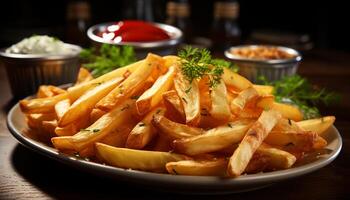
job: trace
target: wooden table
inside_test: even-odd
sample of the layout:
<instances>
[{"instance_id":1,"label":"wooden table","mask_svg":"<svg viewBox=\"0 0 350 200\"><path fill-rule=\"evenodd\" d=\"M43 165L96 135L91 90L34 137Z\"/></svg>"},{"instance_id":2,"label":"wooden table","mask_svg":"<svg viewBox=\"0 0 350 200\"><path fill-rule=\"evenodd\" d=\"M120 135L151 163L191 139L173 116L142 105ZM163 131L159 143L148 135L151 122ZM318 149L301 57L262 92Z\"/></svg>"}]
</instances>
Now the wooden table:
<instances>
[{"instance_id":1,"label":"wooden table","mask_svg":"<svg viewBox=\"0 0 350 200\"><path fill-rule=\"evenodd\" d=\"M337 91L343 95L343 99L340 105L321 109L324 114L334 114L337 118L335 125L343 136L343 148L338 158L331 164L313 173L291 180L276 184L260 190L237 194L218 196L190 196L149 190L140 187L106 179L82 172L42 156L20 145L10 134L6 126L6 114L15 101L11 100L11 95L4 68L0 66L0 187L0 199L49 199L53 198L64 199L100 199L104 198L123 199L252 199L256 198L265 199L306 199L310 200L317 199L348 199L350 194L350 66L350 54L337 52L315 51L306 55L298 72L307 77L315 84Z\"/></svg>"}]
</instances>

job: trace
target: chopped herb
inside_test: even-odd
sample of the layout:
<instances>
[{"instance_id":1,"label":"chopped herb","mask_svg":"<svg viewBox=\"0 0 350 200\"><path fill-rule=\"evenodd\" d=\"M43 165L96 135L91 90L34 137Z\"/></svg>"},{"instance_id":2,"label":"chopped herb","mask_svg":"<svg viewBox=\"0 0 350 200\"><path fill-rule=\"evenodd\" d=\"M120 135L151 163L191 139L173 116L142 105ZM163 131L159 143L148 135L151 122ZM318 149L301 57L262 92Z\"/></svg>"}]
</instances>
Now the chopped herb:
<instances>
[{"instance_id":1,"label":"chopped herb","mask_svg":"<svg viewBox=\"0 0 350 200\"><path fill-rule=\"evenodd\" d=\"M80 131L90 131L90 129L80 129Z\"/></svg>"},{"instance_id":2,"label":"chopped herb","mask_svg":"<svg viewBox=\"0 0 350 200\"><path fill-rule=\"evenodd\" d=\"M101 130L99 129L93 129L93 132L99 132Z\"/></svg>"},{"instance_id":3,"label":"chopped herb","mask_svg":"<svg viewBox=\"0 0 350 200\"><path fill-rule=\"evenodd\" d=\"M298 106L304 115L304 119L308 119L318 117L320 116L320 113L316 106L320 103L328 105L339 102L340 98L340 95L334 92L330 92L325 89L321 89L317 88L312 85L304 78L298 75L294 75L292 76L287 76L280 80L272 82L268 81L264 76L259 77L260 82L265 84L274 86L274 90L273 93L277 102L286 102Z\"/></svg>"},{"instance_id":4,"label":"chopped herb","mask_svg":"<svg viewBox=\"0 0 350 200\"><path fill-rule=\"evenodd\" d=\"M142 122L140 123L139 124L140 127L146 126L146 124Z\"/></svg>"},{"instance_id":5,"label":"chopped herb","mask_svg":"<svg viewBox=\"0 0 350 200\"><path fill-rule=\"evenodd\" d=\"M191 91L192 87L190 87L184 91L186 92L184 93L189 93Z\"/></svg>"},{"instance_id":6,"label":"chopped herb","mask_svg":"<svg viewBox=\"0 0 350 200\"><path fill-rule=\"evenodd\" d=\"M227 123L228 127L232 128L232 126L229 122L228 125Z\"/></svg>"},{"instance_id":7,"label":"chopped herb","mask_svg":"<svg viewBox=\"0 0 350 200\"><path fill-rule=\"evenodd\" d=\"M140 96L131 96L131 99L133 99L137 100Z\"/></svg>"},{"instance_id":8,"label":"chopped herb","mask_svg":"<svg viewBox=\"0 0 350 200\"><path fill-rule=\"evenodd\" d=\"M159 114L161 111L161 109L158 109L156 112L156 114Z\"/></svg>"},{"instance_id":9,"label":"chopped herb","mask_svg":"<svg viewBox=\"0 0 350 200\"><path fill-rule=\"evenodd\" d=\"M288 123L291 127L292 123L291 119L289 119L288 117Z\"/></svg>"},{"instance_id":10,"label":"chopped herb","mask_svg":"<svg viewBox=\"0 0 350 200\"><path fill-rule=\"evenodd\" d=\"M183 101L187 104L187 100L183 97L182 96Z\"/></svg>"},{"instance_id":11,"label":"chopped herb","mask_svg":"<svg viewBox=\"0 0 350 200\"><path fill-rule=\"evenodd\" d=\"M94 77L100 76L113 70L127 65L136 61L136 59L133 47L129 46L124 46L118 47L114 45L107 44L103 44L98 51L94 48L87 49L83 49L80 54L80 57L85 64L82 65L89 69Z\"/></svg>"}]
</instances>

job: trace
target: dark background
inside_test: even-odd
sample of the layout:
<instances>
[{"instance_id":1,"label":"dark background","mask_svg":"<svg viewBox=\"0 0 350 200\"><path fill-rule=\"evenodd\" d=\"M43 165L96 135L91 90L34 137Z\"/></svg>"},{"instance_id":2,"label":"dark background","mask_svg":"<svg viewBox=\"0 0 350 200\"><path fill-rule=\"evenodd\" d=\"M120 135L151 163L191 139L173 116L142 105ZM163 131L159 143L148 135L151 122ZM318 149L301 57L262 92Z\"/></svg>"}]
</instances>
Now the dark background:
<instances>
[{"instance_id":1,"label":"dark background","mask_svg":"<svg viewBox=\"0 0 350 200\"><path fill-rule=\"evenodd\" d=\"M240 11L239 24L243 33L243 39L248 38L253 31L264 29L309 35L313 44L317 48L335 49L345 51L350 51L348 35L350 34L348 26L349 14L348 6L344 5L336 1L312 1L290 0L279 1L263 0L258 1L250 0L240 0ZM0 21L1 21L0 42L0 47L8 46L16 42L25 37L35 34L47 34L59 37L61 39L65 40L66 14L66 10L67 4L72 1L64 0L38 1L17 0L12 0L1 4ZM133 18L133 5L136 0L110 1L96 1L90 0L91 12L91 25L102 22L113 21L117 21L126 18ZM190 0L191 10L191 18L196 35L205 36L209 35L212 22L214 0ZM167 0L152 0L155 21L164 22L166 16L165 11L165 7Z\"/></svg>"}]
</instances>

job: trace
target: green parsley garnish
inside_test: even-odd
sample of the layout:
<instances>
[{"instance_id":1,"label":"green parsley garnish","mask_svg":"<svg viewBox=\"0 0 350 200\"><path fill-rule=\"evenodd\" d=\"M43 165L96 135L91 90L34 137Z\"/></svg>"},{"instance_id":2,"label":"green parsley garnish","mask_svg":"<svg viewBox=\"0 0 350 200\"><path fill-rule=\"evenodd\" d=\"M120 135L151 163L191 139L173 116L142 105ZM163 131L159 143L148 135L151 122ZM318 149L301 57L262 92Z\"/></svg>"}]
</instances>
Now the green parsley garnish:
<instances>
[{"instance_id":1,"label":"green parsley garnish","mask_svg":"<svg viewBox=\"0 0 350 200\"><path fill-rule=\"evenodd\" d=\"M330 92L325 89L320 89L313 86L304 78L298 75L291 76L287 76L280 80L272 82L267 81L266 77L259 77L259 80L265 84L274 86L274 90L273 93L277 102L290 103L299 107L302 111L305 119L315 118L320 116L320 112L316 106L320 103L327 105L334 103L339 102L340 98L340 95L334 92Z\"/></svg>"},{"instance_id":2,"label":"green parsley garnish","mask_svg":"<svg viewBox=\"0 0 350 200\"><path fill-rule=\"evenodd\" d=\"M203 49L193 48L188 46L183 49L179 51L178 55L181 59L182 68L181 69L186 78L191 82L195 79L199 79L205 76L209 76L209 86L214 87L220 82L221 76L224 72L223 67L227 67L231 69L235 68L229 62L219 59L212 59L211 53L207 49Z\"/></svg>"},{"instance_id":3,"label":"green parsley garnish","mask_svg":"<svg viewBox=\"0 0 350 200\"><path fill-rule=\"evenodd\" d=\"M97 77L104 74L109 72L117 68L125 66L136 61L136 59L133 47L129 46L124 46L118 47L113 45L107 44L103 44L97 53L95 48L85 49L84 48L80 54L80 58L87 64L83 64L83 66L89 69L94 77Z\"/></svg>"}]
</instances>

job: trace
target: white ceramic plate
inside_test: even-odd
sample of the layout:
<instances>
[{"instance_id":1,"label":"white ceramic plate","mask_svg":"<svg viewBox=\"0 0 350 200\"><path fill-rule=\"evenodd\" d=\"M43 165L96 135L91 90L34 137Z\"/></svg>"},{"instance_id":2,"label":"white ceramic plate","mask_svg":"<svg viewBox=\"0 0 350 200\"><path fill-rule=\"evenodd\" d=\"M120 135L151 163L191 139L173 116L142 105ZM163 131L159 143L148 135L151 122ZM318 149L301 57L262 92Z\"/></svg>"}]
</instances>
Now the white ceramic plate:
<instances>
[{"instance_id":1,"label":"white ceramic plate","mask_svg":"<svg viewBox=\"0 0 350 200\"><path fill-rule=\"evenodd\" d=\"M214 177L205 177L162 174L132 170L127 170L88 161L60 153L55 149L43 143L34 140L25 135L25 131L27 127L23 113L21 112L18 103L8 112L7 123L8 127L13 136L22 144L31 149L46 156L77 168L96 174L112 178L116 181L124 181L154 189L176 192L187 193L217 194L222 193L234 193L252 190L268 186L274 183L293 178L312 172L321 168L332 162L336 158L340 151L342 146L342 142L341 137L337 129L333 126L325 134L325 138L328 143L326 153L317 156L317 159L312 159L309 163L294 167L290 169L242 176L233 179Z\"/></svg>"}]
</instances>

